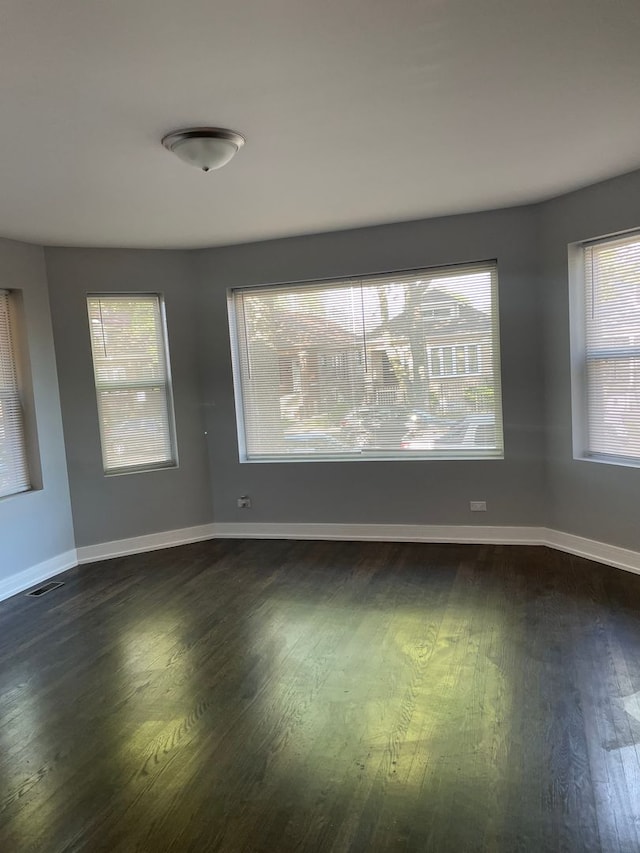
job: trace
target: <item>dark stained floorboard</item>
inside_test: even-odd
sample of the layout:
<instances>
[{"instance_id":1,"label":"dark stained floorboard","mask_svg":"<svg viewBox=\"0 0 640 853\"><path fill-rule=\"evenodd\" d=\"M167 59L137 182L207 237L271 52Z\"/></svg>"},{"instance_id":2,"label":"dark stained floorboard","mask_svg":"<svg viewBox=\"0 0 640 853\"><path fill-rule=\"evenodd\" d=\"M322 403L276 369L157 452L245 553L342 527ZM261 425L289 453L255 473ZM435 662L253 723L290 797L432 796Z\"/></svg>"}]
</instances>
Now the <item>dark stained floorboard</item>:
<instances>
[{"instance_id":1,"label":"dark stained floorboard","mask_svg":"<svg viewBox=\"0 0 640 853\"><path fill-rule=\"evenodd\" d=\"M542 548L349 542L219 541L191 545L84 566L60 576L65 585L41 598L19 596L0 604L0 853L96 851L265 851L440 851L501 853L559 851L640 851L640 577Z\"/></svg>"}]
</instances>

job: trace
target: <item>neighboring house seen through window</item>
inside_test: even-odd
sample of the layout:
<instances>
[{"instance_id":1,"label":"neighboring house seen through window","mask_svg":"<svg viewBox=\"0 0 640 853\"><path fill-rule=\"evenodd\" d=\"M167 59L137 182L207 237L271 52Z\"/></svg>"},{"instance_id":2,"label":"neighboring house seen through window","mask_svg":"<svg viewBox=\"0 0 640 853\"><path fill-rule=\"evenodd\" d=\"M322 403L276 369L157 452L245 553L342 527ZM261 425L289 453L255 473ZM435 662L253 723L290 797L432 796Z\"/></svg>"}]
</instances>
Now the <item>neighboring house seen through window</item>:
<instances>
[{"instance_id":1,"label":"neighboring house seen through window","mask_svg":"<svg viewBox=\"0 0 640 853\"><path fill-rule=\"evenodd\" d=\"M576 456L624 464L640 465L640 231L631 234L590 242L578 246L572 296L572 331L574 360L573 387L574 413L574 448Z\"/></svg>"},{"instance_id":2,"label":"neighboring house seen through window","mask_svg":"<svg viewBox=\"0 0 640 853\"><path fill-rule=\"evenodd\" d=\"M155 294L121 294L117 295L89 295L88 309L104 469L106 473L121 473L176 465L172 398L162 298Z\"/></svg>"},{"instance_id":3,"label":"neighboring house seen through window","mask_svg":"<svg viewBox=\"0 0 640 853\"><path fill-rule=\"evenodd\" d=\"M31 486L27 456L23 407L18 379L18 359L15 335L16 321L12 294L5 290L0 290L0 498L29 490Z\"/></svg>"},{"instance_id":4,"label":"neighboring house seen through window","mask_svg":"<svg viewBox=\"0 0 640 853\"><path fill-rule=\"evenodd\" d=\"M234 289L229 302L236 386L240 454L243 461L307 459L372 459L501 457L503 452L500 383L496 263L489 262L349 280Z\"/></svg>"}]
</instances>

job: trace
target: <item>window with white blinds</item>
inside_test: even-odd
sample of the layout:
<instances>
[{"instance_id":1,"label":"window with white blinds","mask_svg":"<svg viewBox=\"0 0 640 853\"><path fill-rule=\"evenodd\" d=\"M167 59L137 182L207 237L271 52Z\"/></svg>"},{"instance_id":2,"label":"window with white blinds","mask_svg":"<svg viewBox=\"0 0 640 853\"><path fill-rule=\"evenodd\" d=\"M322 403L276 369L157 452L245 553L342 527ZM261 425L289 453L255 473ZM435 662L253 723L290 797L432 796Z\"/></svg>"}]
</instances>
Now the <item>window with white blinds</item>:
<instances>
[{"instance_id":1,"label":"window with white blinds","mask_svg":"<svg viewBox=\"0 0 640 853\"><path fill-rule=\"evenodd\" d=\"M89 295L88 310L104 469L107 474L173 466L176 462L171 388L162 299L157 294L128 294L124 295Z\"/></svg>"},{"instance_id":2,"label":"window with white blinds","mask_svg":"<svg viewBox=\"0 0 640 853\"><path fill-rule=\"evenodd\" d=\"M229 295L241 461L329 459L488 458L503 456L496 263L489 262L348 280L235 289Z\"/></svg>"},{"instance_id":3,"label":"window with white blinds","mask_svg":"<svg viewBox=\"0 0 640 853\"><path fill-rule=\"evenodd\" d=\"M582 454L619 463L640 464L640 232L590 243L583 246L583 289L582 299L584 327L583 363L582 376L585 386L582 390L585 410Z\"/></svg>"},{"instance_id":4,"label":"window with white blinds","mask_svg":"<svg viewBox=\"0 0 640 853\"><path fill-rule=\"evenodd\" d=\"M6 496L29 490L31 487L26 447L24 417L18 378L16 343L14 337L15 319L12 315L12 298L10 292L0 289L0 497Z\"/></svg>"}]
</instances>

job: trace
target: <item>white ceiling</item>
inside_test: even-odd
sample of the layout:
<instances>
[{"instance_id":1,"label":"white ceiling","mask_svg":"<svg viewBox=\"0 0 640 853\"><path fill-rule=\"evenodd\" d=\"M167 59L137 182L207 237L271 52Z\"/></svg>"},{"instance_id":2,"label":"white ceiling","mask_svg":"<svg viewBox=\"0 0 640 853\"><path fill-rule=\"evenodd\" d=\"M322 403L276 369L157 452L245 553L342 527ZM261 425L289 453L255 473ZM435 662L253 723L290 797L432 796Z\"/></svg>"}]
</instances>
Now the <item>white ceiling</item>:
<instances>
[{"instance_id":1,"label":"white ceiling","mask_svg":"<svg viewBox=\"0 0 640 853\"><path fill-rule=\"evenodd\" d=\"M179 0L3 0L0 17L0 235L57 245L196 247L498 207L542 199L640 166L640 0ZM161 136L177 127L201 124L226 126L246 134L247 144L227 168L207 175L184 164L160 145Z\"/></svg>"}]
</instances>

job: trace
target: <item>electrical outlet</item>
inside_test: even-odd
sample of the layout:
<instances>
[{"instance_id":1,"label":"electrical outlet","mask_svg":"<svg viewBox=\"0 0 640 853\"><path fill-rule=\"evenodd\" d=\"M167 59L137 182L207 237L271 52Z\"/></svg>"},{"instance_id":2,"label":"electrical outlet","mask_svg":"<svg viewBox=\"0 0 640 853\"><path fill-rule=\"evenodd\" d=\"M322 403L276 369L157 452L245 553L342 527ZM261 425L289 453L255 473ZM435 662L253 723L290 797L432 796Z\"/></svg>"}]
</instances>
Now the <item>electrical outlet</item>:
<instances>
[{"instance_id":1,"label":"electrical outlet","mask_svg":"<svg viewBox=\"0 0 640 853\"><path fill-rule=\"evenodd\" d=\"M486 501L470 501L470 511L476 512L483 511L487 511L487 506Z\"/></svg>"},{"instance_id":2,"label":"electrical outlet","mask_svg":"<svg viewBox=\"0 0 640 853\"><path fill-rule=\"evenodd\" d=\"M251 508L251 500L249 496L243 495L237 499L237 507L241 509L246 509Z\"/></svg>"}]
</instances>

